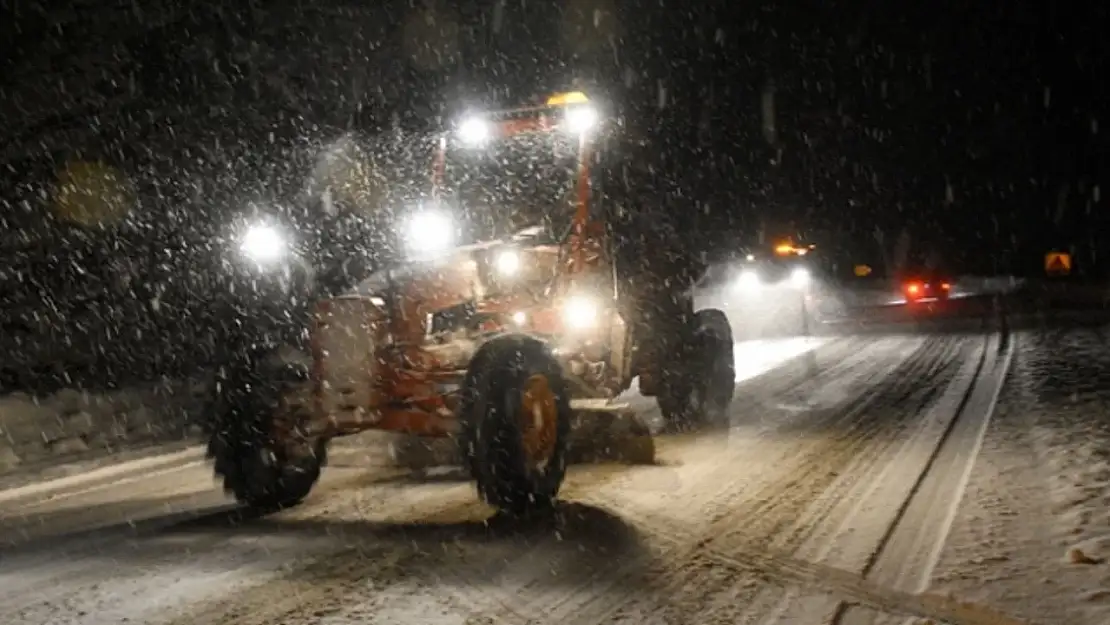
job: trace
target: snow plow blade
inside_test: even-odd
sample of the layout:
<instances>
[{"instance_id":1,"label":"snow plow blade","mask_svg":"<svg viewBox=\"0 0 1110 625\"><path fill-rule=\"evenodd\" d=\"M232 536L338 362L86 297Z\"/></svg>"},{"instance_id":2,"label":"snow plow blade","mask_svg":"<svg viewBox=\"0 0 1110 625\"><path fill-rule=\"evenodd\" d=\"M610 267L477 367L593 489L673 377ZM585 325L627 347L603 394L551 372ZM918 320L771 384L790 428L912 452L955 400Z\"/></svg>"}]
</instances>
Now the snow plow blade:
<instances>
[{"instance_id":1,"label":"snow plow blade","mask_svg":"<svg viewBox=\"0 0 1110 625\"><path fill-rule=\"evenodd\" d=\"M573 400L572 404L575 414L572 424L567 456L567 464L583 464L613 462L632 464L652 464L655 460L654 440L648 426L625 404L615 404L602 400ZM393 466L413 470L421 470L436 467L462 467L462 458L454 440L447 438L428 438L392 433L388 451Z\"/></svg>"},{"instance_id":2,"label":"snow plow blade","mask_svg":"<svg viewBox=\"0 0 1110 625\"><path fill-rule=\"evenodd\" d=\"M575 410L568 451L568 464L578 464L616 462L631 464L652 464L656 461L654 440L648 427L627 404L614 404L604 401L580 400L571 403Z\"/></svg>"}]
</instances>

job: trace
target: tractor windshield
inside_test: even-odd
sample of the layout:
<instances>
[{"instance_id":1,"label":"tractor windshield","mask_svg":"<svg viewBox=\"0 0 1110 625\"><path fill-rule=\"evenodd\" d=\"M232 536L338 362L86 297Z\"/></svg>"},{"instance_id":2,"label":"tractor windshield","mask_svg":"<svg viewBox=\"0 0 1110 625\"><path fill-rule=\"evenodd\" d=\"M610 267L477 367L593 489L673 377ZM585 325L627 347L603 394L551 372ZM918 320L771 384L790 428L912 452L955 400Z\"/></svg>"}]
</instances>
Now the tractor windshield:
<instances>
[{"instance_id":1,"label":"tractor windshield","mask_svg":"<svg viewBox=\"0 0 1110 625\"><path fill-rule=\"evenodd\" d=\"M443 183L448 196L454 201L470 226L475 240L489 240L509 236L525 229L540 226L550 237L559 237L569 227L573 213L575 185L578 168L578 137L556 132L534 132L494 138L477 146L454 145L447 150L443 174Z\"/></svg>"}]
</instances>

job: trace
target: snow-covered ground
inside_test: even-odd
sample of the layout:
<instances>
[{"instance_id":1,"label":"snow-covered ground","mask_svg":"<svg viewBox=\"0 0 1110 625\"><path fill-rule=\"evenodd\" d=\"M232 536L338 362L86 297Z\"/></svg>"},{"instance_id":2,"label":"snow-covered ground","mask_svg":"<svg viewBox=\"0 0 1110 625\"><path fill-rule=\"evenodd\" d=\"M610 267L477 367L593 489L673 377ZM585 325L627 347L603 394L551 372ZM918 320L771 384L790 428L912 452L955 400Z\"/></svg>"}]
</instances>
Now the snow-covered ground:
<instances>
[{"instance_id":1,"label":"snow-covered ground","mask_svg":"<svg viewBox=\"0 0 1110 625\"><path fill-rule=\"evenodd\" d=\"M1017 348L1009 376L968 487L967 495L932 584L935 590L975 602L1006 606L1011 614L1045 624L1102 625L1110 622L1110 349L1103 334L1089 329L1070 331L1027 332L1016 336Z\"/></svg>"},{"instance_id":2,"label":"snow-covered ground","mask_svg":"<svg viewBox=\"0 0 1110 625\"><path fill-rule=\"evenodd\" d=\"M587 465L573 467L561 495L566 502L550 524L529 525L493 516L476 500L472 485L447 478L414 479L369 468L356 447L337 452L319 488L302 508L241 525L227 511L227 499L214 489L205 466L192 460L153 471L147 465L125 476L93 484L69 484L59 492L27 491L0 504L0 535L16 543L9 551L0 546L0 620L7 623L182 623L263 625L437 622L577 623L736 622L790 623L797 613L816 623L846 602L864 601L895 614L945 615L944 606L922 605L915 598L875 589L860 573L867 554L882 549L883 531L852 532L855 526L885 527L895 518L885 500L910 494L917 478L906 459L922 467L945 422L958 417L950 397L958 396L969 366L986 343L979 339L896 336L827 342L812 351L815 368L789 366L740 382L730 435L660 436L658 462L641 466Z\"/></svg>"},{"instance_id":3,"label":"snow-covered ground","mask_svg":"<svg viewBox=\"0 0 1110 625\"><path fill-rule=\"evenodd\" d=\"M476 501L472 486L450 474L426 477L373 465L381 450L366 438L343 439L318 489L302 507L262 520L239 523L196 454L156 467L145 461L96 481L0 492L0 621L7 623L213 623L221 625L338 625L402 623L710 623L878 625L945 623L952 625L1103 625L1110 622L1110 391L1110 353L1093 331L1058 334L1020 333L1008 344L991 335L897 335L755 342L738 345L737 359L751 369L740 372L729 434L658 436L658 459L647 465L586 464L571 468L556 519L536 527L497 517ZM94 541L78 533L100 527Z\"/></svg>"}]
</instances>

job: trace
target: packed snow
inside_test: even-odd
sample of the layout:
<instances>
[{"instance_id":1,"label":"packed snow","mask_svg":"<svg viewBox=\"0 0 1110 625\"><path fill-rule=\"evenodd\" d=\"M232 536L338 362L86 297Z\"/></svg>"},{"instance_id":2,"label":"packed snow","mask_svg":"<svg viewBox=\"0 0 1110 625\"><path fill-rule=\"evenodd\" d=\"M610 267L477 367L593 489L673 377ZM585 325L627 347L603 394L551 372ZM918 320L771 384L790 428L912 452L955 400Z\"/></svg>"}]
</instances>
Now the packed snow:
<instances>
[{"instance_id":1,"label":"packed snow","mask_svg":"<svg viewBox=\"0 0 1110 625\"><path fill-rule=\"evenodd\" d=\"M960 504L950 532L930 532L937 519L910 506L904 521L890 521L897 499L916 496L915 482L932 447L942 444L941 430L954 411L983 345L989 354L999 346L996 340L906 335L852 342L819 339L747 341L737 344L739 394L736 423L729 441L664 440L658 466L584 467L572 473L565 495L577 506L601 510L634 527L656 550L678 550L657 582L688 580L670 595L638 594L609 618L646 618L656 609L677 615L698 606L714 618L760 610L773 622L788 622L789 615L844 612L843 623L872 622L872 612L843 604L857 597L877 596L895 611L944 613L939 603L951 597L978 622L995 614L1006 623L1101 625L1110 620L1110 419L1104 417L1110 395L1110 362L1097 332L1083 330L1061 333L1027 332L1016 335L1010 369L978 455L961 423L985 420L961 416L952 431L962 461L973 462L966 493L942 472L943 498ZM238 551L224 570L221 558L196 552L206 581L163 605L186 620L203 613L220 622L241 623L242 608L258 609L259 623L296 613L298 622L355 622L390 598L425 605L420 593L451 594L455 581L430 577L440 564L411 570L413 588L394 580L381 588L361 581L371 563L347 557L352 541L391 542L389 529L366 515L405 512L406 523L435 530L404 529L400 546L430 531L427 544L413 552L422 558L453 541L454 525L412 516L412 506L438 510L444 495L474 527L486 527L470 486L447 478L397 485L369 470L362 444L336 455L321 491L304 508L272 520L231 530L203 522L189 529L167 531L156 522L169 508L220 509L227 501L209 486L207 467L190 457L164 470L136 469L114 489L109 478L92 485L69 484L64 497L25 490L9 501L37 502L7 519L33 539L91 524L135 518L134 567L172 541L215 540ZM867 553L890 548L901 524L929 539L909 551L893 550L902 561L914 563L945 541L926 594L868 575ZM486 538L466 547L470 557L491 570L524 570L522 581L541 574L535 564L511 558L524 544L559 554L565 539L537 536L538 543ZM811 352L819 367L786 385L760 375ZM107 615L154 618L136 602L87 595ZM50 618L84 609L58 600L20 608L25 618ZM37 574L8 560L6 574L13 585L30 585ZM310 597L295 606L279 600L282 584L298 586ZM491 600L490 587L458 585L466 601ZM483 615L497 606L475 603L463 609L448 602L434 609ZM332 591L315 579L315 566L329 579L363 571ZM682 552L703 525L711 538L707 547ZM192 566L170 564L159 575L188 579ZM215 583L244 588L232 607ZM609 613L601 604L578 620L589 623ZM851 559L822 557L849 542ZM366 508L358 502L387 493L391 501ZM146 582L122 593L135 600L151 587ZM60 574L48 562L31 559L45 576ZM255 540L276 555L259 560ZM592 558L588 566L605 571L605 559ZM978 412L992 412L986 403L970 401ZM72 566L96 564L73 554ZM573 582L579 576L569 569L558 574ZM107 585L126 586L133 573ZM926 428L929 442L912 436ZM583 602L601 596L582 591ZM309 533L292 541L287 533Z\"/></svg>"},{"instance_id":2,"label":"packed snow","mask_svg":"<svg viewBox=\"0 0 1110 625\"><path fill-rule=\"evenodd\" d=\"M1035 622L1102 625L1110 621L1110 354L1099 333L1087 329L1062 332L1037 331L1019 334L1012 368L971 479L965 501L933 581L934 590L979 603L1005 606L1008 612Z\"/></svg>"}]
</instances>

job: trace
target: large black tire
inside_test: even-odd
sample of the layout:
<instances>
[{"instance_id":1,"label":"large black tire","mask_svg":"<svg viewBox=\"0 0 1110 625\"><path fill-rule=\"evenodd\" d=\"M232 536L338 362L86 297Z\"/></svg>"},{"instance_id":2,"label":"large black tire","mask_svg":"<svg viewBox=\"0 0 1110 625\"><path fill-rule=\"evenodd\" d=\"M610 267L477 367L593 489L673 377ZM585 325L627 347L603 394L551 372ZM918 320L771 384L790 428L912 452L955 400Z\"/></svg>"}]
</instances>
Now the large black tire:
<instances>
[{"instance_id":1,"label":"large black tire","mask_svg":"<svg viewBox=\"0 0 1110 625\"><path fill-rule=\"evenodd\" d=\"M671 364L662 368L660 391L656 400L669 428L679 430L708 425L727 425L728 411L735 390L735 368L733 335L727 316L718 309L704 309L696 313L686 336Z\"/></svg>"},{"instance_id":2,"label":"large black tire","mask_svg":"<svg viewBox=\"0 0 1110 625\"><path fill-rule=\"evenodd\" d=\"M564 479L571 420L570 394L561 366L544 343L534 338L520 335L510 335L493 339L482 347L472 360L465 377L459 413L460 429L458 440L465 465L476 482L480 496L488 503L509 514L522 514L551 508Z\"/></svg>"},{"instance_id":3,"label":"large black tire","mask_svg":"<svg viewBox=\"0 0 1110 625\"><path fill-rule=\"evenodd\" d=\"M220 381L212 407L213 419L206 455L213 463L215 475L221 479L225 490L241 503L265 511L289 508L301 502L314 486L326 461L327 441L322 439L294 443L276 441L272 434L274 420L281 410L296 410L288 401L304 375L294 366L255 366L241 364Z\"/></svg>"}]
</instances>

